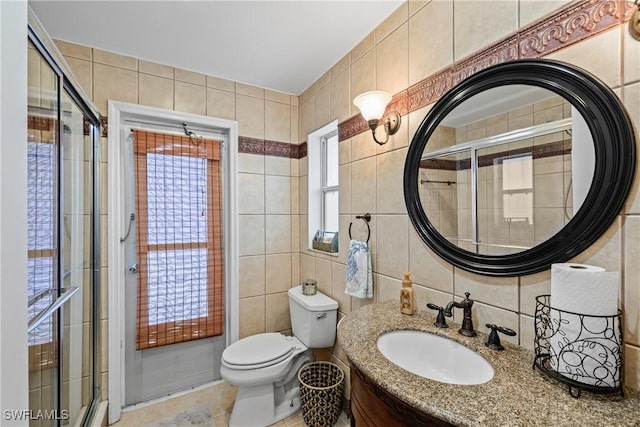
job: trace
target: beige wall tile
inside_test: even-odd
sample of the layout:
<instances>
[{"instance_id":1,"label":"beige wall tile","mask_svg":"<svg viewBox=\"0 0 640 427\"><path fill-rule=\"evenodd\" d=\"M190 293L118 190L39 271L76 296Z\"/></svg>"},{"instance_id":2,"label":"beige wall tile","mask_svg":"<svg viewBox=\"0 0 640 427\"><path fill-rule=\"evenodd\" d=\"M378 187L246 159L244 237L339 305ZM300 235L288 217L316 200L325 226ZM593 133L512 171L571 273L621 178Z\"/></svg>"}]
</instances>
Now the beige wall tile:
<instances>
[{"instance_id":1,"label":"beige wall tile","mask_svg":"<svg viewBox=\"0 0 640 427\"><path fill-rule=\"evenodd\" d=\"M351 165L349 164L339 165L339 214L348 214L352 213L351 206Z\"/></svg>"},{"instance_id":2,"label":"beige wall tile","mask_svg":"<svg viewBox=\"0 0 640 427\"><path fill-rule=\"evenodd\" d=\"M332 290L332 268L330 260L317 257L316 260L316 274L315 278L318 284L318 290L324 294L330 297Z\"/></svg>"},{"instance_id":3,"label":"beige wall tile","mask_svg":"<svg viewBox=\"0 0 640 427\"><path fill-rule=\"evenodd\" d=\"M222 90L229 92L235 93L235 82L213 76L206 76L206 84L208 88L212 88Z\"/></svg>"},{"instance_id":4,"label":"beige wall tile","mask_svg":"<svg viewBox=\"0 0 640 427\"><path fill-rule=\"evenodd\" d=\"M285 157L265 156L265 174L274 175L291 176L291 161L289 158Z\"/></svg>"},{"instance_id":5,"label":"beige wall tile","mask_svg":"<svg viewBox=\"0 0 640 427\"><path fill-rule=\"evenodd\" d=\"M520 314L520 318L519 345L529 350L534 351L534 346L535 332L534 317L529 316Z\"/></svg>"},{"instance_id":6,"label":"beige wall tile","mask_svg":"<svg viewBox=\"0 0 640 427\"><path fill-rule=\"evenodd\" d=\"M300 138L299 132L300 128L299 123L299 108L292 106L290 112L291 110L290 121L290 142L293 144L298 144L302 141ZM306 141L306 136L305 139Z\"/></svg>"},{"instance_id":7,"label":"beige wall tile","mask_svg":"<svg viewBox=\"0 0 640 427\"><path fill-rule=\"evenodd\" d=\"M216 89L207 88L206 92L207 96L207 106L206 113L208 116L232 120L235 120L236 113L235 110L235 96L233 93Z\"/></svg>"},{"instance_id":8,"label":"beige wall tile","mask_svg":"<svg viewBox=\"0 0 640 427\"><path fill-rule=\"evenodd\" d=\"M61 40L54 39L54 43L62 55L66 57L70 57L85 60L92 61L93 57L92 52L92 48Z\"/></svg>"},{"instance_id":9,"label":"beige wall tile","mask_svg":"<svg viewBox=\"0 0 640 427\"><path fill-rule=\"evenodd\" d=\"M291 178L284 176L267 175L266 178L265 194L269 196L266 199L266 214L290 214L291 209L290 204L290 184Z\"/></svg>"},{"instance_id":10,"label":"beige wall tile","mask_svg":"<svg viewBox=\"0 0 640 427\"><path fill-rule=\"evenodd\" d=\"M196 85L201 86L206 86L206 75L199 73L191 71L178 68L174 68L174 73L176 81L179 81Z\"/></svg>"},{"instance_id":11,"label":"beige wall tile","mask_svg":"<svg viewBox=\"0 0 640 427\"><path fill-rule=\"evenodd\" d=\"M389 277L382 275L376 274L374 280L375 285L376 285L374 289L375 293L375 302L383 302L391 300L395 301L399 301L400 290L402 286L401 280Z\"/></svg>"},{"instance_id":12,"label":"beige wall tile","mask_svg":"<svg viewBox=\"0 0 640 427\"><path fill-rule=\"evenodd\" d=\"M351 71L351 99L364 92L374 90L376 89L375 68L375 50L371 50L352 64ZM358 109L354 107L354 114Z\"/></svg>"},{"instance_id":13,"label":"beige wall tile","mask_svg":"<svg viewBox=\"0 0 640 427\"><path fill-rule=\"evenodd\" d=\"M352 54L348 53L331 68L331 79L335 79L336 77L349 69L351 62L351 55Z\"/></svg>"},{"instance_id":14,"label":"beige wall tile","mask_svg":"<svg viewBox=\"0 0 640 427\"><path fill-rule=\"evenodd\" d=\"M377 229L376 259L377 263L374 267L374 270L385 275L397 278L402 278L404 272L408 271L409 266L408 255L408 217L405 215L377 215L376 218Z\"/></svg>"},{"instance_id":15,"label":"beige wall tile","mask_svg":"<svg viewBox=\"0 0 640 427\"><path fill-rule=\"evenodd\" d=\"M624 385L640 391L640 347L629 345L624 345L624 357L625 361L624 378Z\"/></svg>"},{"instance_id":16,"label":"beige wall tile","mask_svg":"<svg viewBox=\"0 0 640 427\"><path fill-rule=\"evenodd\" d=\"M201 115L206 115L207 100L206 99L206 87L176 80L175 83L175 95L174 102L176 111L188 112Z\"/></svg>"},{"instance_id":17,"label":"beige wall tile","mask_svg":"<svg viewBox=\"0 0 640 427\"><path fill-rule=\"evenodd\" d=\"M361 215L366 212L375 212L376 208L376 158L368 158L362 160L356 161L351 164L351 211Z\"/></svg>"},{"instance_id":18,"label":"beige wall tile","mask_svg":"<svg viewBox=\"0 0 640 427\"><path fill-rule=\"evenodd\" d=\"M272 254L266 256L266 293L271 294L281 292L285 292L292 287L292 259L291 254L288 253L284 254Z\"/></svg>"},{"instance_id":19,"label":"beige wall tile","mask_svg":"<svg viewBox=\"0 0 640 427\"><path fill-rule=\"evenodd\" d=\"M621 237L622 220L619 215L611 225L599 239L586 250L569 262L574 262L594 265L599 266L609 271L621 271L622 267L622 246Z\"/></svg>"},{"instance_id":20,"label":"beige wall tile","mask_svg":"<svg viewBox=\"0 0 640 427\"><path fill-rule=\"evenodd\" d=\"M472 54L476 51L512 33L517 29L518 7L518 1L507 1L491 0L479 2L471 2L463 0L454 0L454 46L455 60L459 60Z\"/></svg>"},{"instance_id":21,"label":"beige wall tile","mask_svg":"<svg viewBox=\"0 0 640 427\"><path fill-rule=\"evenodd\" d=\"M570 63L584 69L593 74L605 82L609 87L615 87L620 86L621 43L620 45L622 27L618 27L601 34L548 55L547 58L551 59L555 59ZM593 56L593 52L599 53Z\"/></svg>"},{"instance_id":22,"label":"beige wall tile","mask_svg":"<svg viewBox=\"0 0 640 427\"><path fill-rule=\"evenodd\" d=\"M109 100L123 101L136 104L138 101L138 76L136 72L106 65L94 63L93 67L94 77L94 103L101 114L107 115L108 111L107 105Z\"/></svg>"},{"instance_id":23,"label":"beige wall tile","mask_svg":"<svg viewBox=\"0 0 640 427\"><path fill-rule=\"evenodd\" d=\"M638 82L640 79L640 43L635 39L631 35L629 31L623 31L623 69L624 83L626 84Z\"/></svg>"},{"instance_id":24,"label":"beige wall tile","mask_svg":"<svg viewBox=\"0 0 640 427\"><path fill-rule=\"evenodd\" d=\"M265 256L244 256L239 258L239 284L239 294L240 298L252 297L265 294Z\"/></svg>"},{"instance_id":25,"label":"beige wall tile","mask_svg":"<svg viewBox=\"0 0 640 427\"><path fill-rule=\"evenodd\" d=\"M93 83L93 73L92 62L72 57L65 57L65 59L71 68L74 76L78 82L81 86L82 90L90 97L92 97Z\"/></svg>"},{"instance_id":26,"label":"beige wall tile","mask_svg":"<svg viewBox=\"0 0 640 427\"><path fill-rule=\"evenodd\" d=\"M287 253L291 252L291 215L266 215L266 233L265 237L266 245L266 254Z\"/></svg>"},{"instance_id":27,"label":"beige wall tile","mask_svg":"<svg viewBox=\"0 0 640 427\"><path fill-rule=\"evenodd\" d=\"M290 130L291 118L291 109L289 105L270 101L265 101L265 139L268 140L283 142L290 142L291 128Z\"/></svg>"},{"instance_id":28,"label":"beige wall tile","mask_svg":"<svg viewBox=\"0 0 640 427\"><path fill-rule=\"evenodd\" d=\"M256 174L238 173L238 210L239 214L265 214L265 177L262 175Z\"/></svg>"},{"instance_id":29,"label":"beige wall tile","mask_svg":"<svg viewBox=\"0 0 640 427\"><path fill-rule=\"evenodd\" d=\"M265 100L270 101L272 101L288 105L292 104L291 103L291 95L284 93L276 91L265 89Z\"/></svg>"},{"instance_id":30,"label":"beige wall tile","mask_svg":"<svg viewBox=\"0 0 640 427\"><path fill-rule=\"evenodd\" d=\"M264 100L244 95L236 95L236 120L238 121L239 135L243 136L263 139L265 136L265 123L264 119L265 111L265 107Z\"/></svg>"},{"instance_id":31,"label":"beige wall tile","mask_svg":"<svg viewBox=\"0 0 640 427\"><path fill-rule=\"evenodd\" d=\"M473 305L472 316L474 329L480 332L486 333L490 332L486 325L488 323L512 329L516 332L517 336L508 336L501 333L500 340L503 342L509 342L518 346L520 337L519 336L520 329L519 326L519 317L517 313L481 303L477 303ZM462 323L462 311L458 309L454 316L455 323Z\"/></svg>"},{"instance_id":32,"label":"beige wall tile","mask_svg":"<svg viewBox=\"0 0 640 427\"><path fill-rule=\"evenodd\" d=\"M534 316L536 307L536 297L550 294L551 283L550 280L550 270L545 270L545 271L531 275L520 277L520 307L519 311L530 316Z\"/></svg>"},{"instance_id":33,"label":"beige wall tile","mask_svg":"<svg viewBox=\"0 0 640 427\"><path fill-rule=\"evenodd\" d=\"M265 89L241 83L236 83L236 88L235 90L237 94L249 96L264 99L265 97Z\"/></svg>"},{"instance_id":34,"label":"beige wall tile","mask_svg":"<svg viewBox=\"0 0 640 427\"><path fill-rule=\"evenodd\" d=\"M263 155L243 153L238 153L238 172L241 173L243 172L250 173L264 174L265 168L265 156Z\"/></svg>"},{"instance_id":35,"label":"beige wall tile","mask_svg":"<svg viewBox=\"0 0 640 427\"><path fill-rule=\"evenodd\" d=\"M174 80L141 73L138 75L139 79L139 102L141 105L145 105L172 110L174 106L174 101L173 97L174 93Z\"/></svg>"},{"instance_id":36,"label":"beige wall tile","mask_svg":"<svg viewBox=\"0 0 640 427\"><path fill-rule=\"evenodd\" d=\"M290 184L291 184L291 215L298 215L300 212L300 181L297 177L292 177Z\"/></svg>"},{"instance_id":37,"label":"beige wall tile","mask_svg":"<svg viewBox=\"0 0 640 427\"><path fill-rule=\"evenodd\" d=\"M241 320L239 329L239 338L242 338L264 332L266 331L265 314L265 296L256 296L258 297L241 298L239 304L239 317Z\"/></svg>"},{"instance_id":38,"label":"beige wall tile","mask_svg":"<svg viewBox=\"0 0 640 427\"><path fill-rule=\"evenodd\" d=\"M343 121L351 117L351 104L349 83L350 85L349 71L348 70L339 74L332 80L330 90L330 117L338 119L339 121Z\"/></svg>"},{"instance_id":39,"label":"beige wall tile","mask_svg":"<svg viewBox=\"0 0 640 427\"><path fill-rule=\"evenodd\" d=\"M315 267L316 257L311 255L306 254L302 253L300 257L301 264L300 273L301 281L308 279L315 279L316 275L316 269Z\"/></svg>"},{"instance_id":40,"label":"beige wall tile","mask_svg":"<svg viewBox=\"0 0 640 427\"><path fill-rule=\"evenodd\" d=\"M508 277L504 278L500 277L481 276L456 268L455 271L455 293L459 298L464 298L465 292L470 292L470 299L478 302L482 302L514 311L518 311L518 279L515 277Z\"/></svg>"},{"instance_id":41,"label":"beige wall tile","mask_svg":"<svg viewBox=\"0 0 640 427\"><path fill-rule=\"evenodd\" d=\"M346 266L343 264L336 262L331 262L331 289L329 296L338 302L339 306L339 311L345 314L351 313L351 297L345 294L345 288Z\"/></svg>"},{"instance_id":42,"label":"beige wall tile","mask_svg":"<svg viewBox=\"0 0 640 427\"><path fill-rule=\"evenodd\" d=\"M376 46L376 89L387 91L393 95L407 88L408 84L408 24L404 23Z\"/></svg>"},{"instance_id":43,"label":"beige wall tile","mask_svg":"<svg viewBox=\"0 0 640 427\"><path fill-rule=\"evenodd\" d=\"M291 251L296 252L300 251L300 215L291 215Z\"/></svg>"},{"instance_id":44,"label":"beige wall tile","mask_svg":"<svg viewBox=\"0 0 640 427\"><path fill-rule=\"evenodd\" d=\"M523 27L556 10L566 4L569 0L519 0L519 26Z\"/></svg>"},{"instance_id":45,"label":"beige wall tile","mask_svg":"<svg viewBox=\"0 0 640 427\"><path fill-rule=\"evenodd\" d=\"M239 256L260 255L265 253L265 215L239 215Z\"/></svg>"},{"instance_id":46,"label":"beige wall tile","mask_svg":"<svg viewBox=\"0 0 640 427\"><path fill-rule=\"evenodd\" d=\"M266 330L269 332L275 332L284 331L291 328L288 300L288 294L285 292L282 293L266 295Z\"/></svg>"},{"instance_id":47,"label":"beige wall tile","mask_svg":"<svg viewBox=\"0 0 640 427\"><path fill-rule=\"evenodd\" d=\"M453 63L453 29L451 25L453 14L453 0L432 1L409 19L408 62L408 84L412 85Z\"/></svg>"},{"instance_id":48,"label":"beige wall tile","mask_svg":"<svg viewBox=\"0 0 640 427\"><path fill-rule=\"evenodd\" d=\"M155 76L167 78L174 79L174 68L169 66L146 61L142 60L139 60L139 69L140 73L150 74Z\"/></svg>"},{"instance_id":49,"label":"beige wall tile","mask_svg":"<svg viewBox=\"0 0 640 427\"><path fill-rule=\"evenodd\" d=\"M351 160L355 161L373 156L377 153L378 146L373 139L372 135L370 131L366 131L351 138Z\"/></svg>"},{"instance_id":50,"label":"beige wall tile","mask_svg":"<svg viewBox=\"0 0 640 427\"><path fill-rule=\"evenodd\" d=\"M291 278L292 286L298 286L301 282L301 272L300 274L301 263L300 259L302 254L298 253L292 253L291 256L292 269L291 270Z\"/></svg>"},{"instance_id":51,"label":"beige wall tile","mask_svg":"<svg viewBox=\"0 0 640 427\"><path fill-rule=\"evenodd\" d=\"M316 129L321 127L327 124L331 121L330 110L330 103L331 87L328 83L318 91L314 97L314 126Z\"/></svg>"},{"instance_id":52,"label":"beige wall tile","mask_svg":"<svg viewBox=\"0 0 640 427\"><path fill-rule=\"evenodd\" d=\"M314 129L315 122L314 109L315 104L312 98L311 100L303 104L302 105L299 111L300 117L300 129L299 141L307 141L308 136Z\"/></svg>"},{"instance_id":53,"label":"beige wall tile","mask_svg":"<svg viewBox=\"0 0 640 427\"><path fill-rule=\"evenodd\" d=\"M93 59L94 63L98 63L126 69L134 71L138 71L138 60L135 58L93 48Z\"/></svg>"},{"instance_id":54,"label":"beige wall tile","mask_svg":"<svg viewBox=\"0 0 640 427\"><path fill-rule=\"evenodd\" d=\"M640 267L637 261L640 257L640 217L634 216L628 216L625 221L624 228L624 258L623 299L622 310L624 314L624 323L625 327L624 336L626 342L640 347L640 308L638 302L640 299Z\"/></svg>"},{"instance_id":55,"label":"beige wall tile","mask_svg":"<svg viewBox=\"0 0 640 427\"><path fill-rule=\"evenodd\" d=\"M409 16L412 16L419 11L426 5L430 2L429 1L417 0L408 0L408 4L409 10L408 9Z\"/></svg>"},{"instance_id":56,"label":"beige wall tile","mask_svg":"<svg viewBox=\"0 0 640 427\"><path fill-rule=\"evenodd\" d=\"M376 44L380 43L400 26L406 22L408 18L408 10L409 12L408 2L406 2L401 5L378 26L375 31L375 40Z\"/></svg>"},{"instance_id":57,"label":"beige wall tile","mask_svg":"<svg viewBox=\"0 0 640 427\"><path fill-rule=\"evenodd\" d=\"M416 232L413 226L409 223L409 270L411 273L413 282L430 288L439 290L449 294L453 294L453 267L429 249L419 237Z\"/></svg>"},{"instance_id":58,"label":"beige wall tile","mask_svg":"<svg viewBox=\"0 0 640 427\"><path fill-rule=\"evenodd\" d=\"M354 62L355 62L375 46L375 33L373 32L367 36L357 45L351 50L351 55L352 67Z\"/></svg>"},{"instance_id":59,"label":"beige wall tile","mask_svg":"<svg viewBox=\"0 0 640 427\"><path fill-rule=\"evenodd\" d=\"M636 83L628 85L623 88L623 102L633 123L639 123L640 119L640 83ZM629 196L625 204L625 213L629 213L636 214L640 213L640 179L635 179L629 193ZM640 176L640 162L636 162L635 177ZM640 143L636 135L636 148L637 152L640 152ZM635 131L638 132L637 125Z\"/></svg>"},{"instance_id":60,"label":"beige wall tile","mask_svg":"<svg viewBox=\"0 0 640 427\"><path fill-rule=\"evenodd\" d=\"M432 303L441 307L445 307L449 302L453 300L453 296L451 294L418 285L414 282L413 286L416 306L419 310L430 310L427 306L428 303ZM432 312L432 314L437 315L437 312ZM399 299L399 292L398 297Z\"/></svg>"},{"instance_id":61,"label":"beige wall tile","mask_svg":"<svg viewBox=\"0 0 640 427\"><path fill-rule=\"evenodd\" d=\"M408 149L401 149L377 156L376 178L377 192L376 198L377 204L377 214L406 214L403 189L404 165Z\"/></svg>"}]
</instances>

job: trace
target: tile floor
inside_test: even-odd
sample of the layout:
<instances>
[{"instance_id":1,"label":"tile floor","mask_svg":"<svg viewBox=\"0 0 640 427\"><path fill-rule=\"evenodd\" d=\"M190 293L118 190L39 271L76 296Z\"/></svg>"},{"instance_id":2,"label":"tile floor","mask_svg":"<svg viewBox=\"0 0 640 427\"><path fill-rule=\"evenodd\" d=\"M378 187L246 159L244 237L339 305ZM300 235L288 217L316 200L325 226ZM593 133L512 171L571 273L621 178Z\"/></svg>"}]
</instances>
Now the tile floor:
<instances>
[{"instance_id":1,"label":"tile floor","mask_svg":"<svg viewBox=\"0 0 640 427\"><path fill-rule=\"evenodd\" d=\"M122 415L119 421L111 425L115 427L142 427L169 418L182 412L201 407L206 405L213 418L213 426L218 427L228 427L228 422L235 398L237 387L231 385L224 381L220 381L207 385L198 387L190 391L176 394L175 396L142 405L137 408L129 408ZM271 426L274 427L301 427L305 426L301 411ZM348 427L351 423L344 412L334 427ZM160 425L167 425L162 423Z\"/></svg>"}]
</instances>

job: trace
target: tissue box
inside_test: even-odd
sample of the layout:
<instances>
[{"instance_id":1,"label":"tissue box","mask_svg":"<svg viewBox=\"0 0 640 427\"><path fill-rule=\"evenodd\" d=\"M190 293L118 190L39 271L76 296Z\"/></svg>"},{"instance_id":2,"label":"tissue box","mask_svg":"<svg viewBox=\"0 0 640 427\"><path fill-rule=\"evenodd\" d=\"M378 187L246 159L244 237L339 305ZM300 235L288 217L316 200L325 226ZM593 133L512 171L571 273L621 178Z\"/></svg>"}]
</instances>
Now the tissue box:
<instances>
[{"instance_id":1,"label":"tissue box","mask_svg":"<svg viewBox=\"0 0 640 427\"><path fill-rule=\"evenodd\" d=\"M314 249L332 253L338 252L338 232L331 232L318 230L315 235L312 242L312 248Z\"/></svg>"}]
</instances>

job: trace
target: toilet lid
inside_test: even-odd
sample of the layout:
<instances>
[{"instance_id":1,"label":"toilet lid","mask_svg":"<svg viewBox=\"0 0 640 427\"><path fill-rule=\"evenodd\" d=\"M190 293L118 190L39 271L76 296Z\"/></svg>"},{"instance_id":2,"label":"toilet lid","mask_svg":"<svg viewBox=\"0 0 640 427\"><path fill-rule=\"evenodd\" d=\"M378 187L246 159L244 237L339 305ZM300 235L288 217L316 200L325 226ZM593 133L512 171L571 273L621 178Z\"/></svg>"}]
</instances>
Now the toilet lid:
<instances>
[{"instance_id":1,"label":"toilet lid","mask_svg":"<svg viewBox=\"0 0 640 427\"><path fill-rule=\"evenodd\" d=\"M277 363L286 358L292 353L293 349L292 341L280 333L265 333L243 338L225 349L222 356L223 361L231 365L244 366L269 365Z\"/></svg>"}]
</instances>

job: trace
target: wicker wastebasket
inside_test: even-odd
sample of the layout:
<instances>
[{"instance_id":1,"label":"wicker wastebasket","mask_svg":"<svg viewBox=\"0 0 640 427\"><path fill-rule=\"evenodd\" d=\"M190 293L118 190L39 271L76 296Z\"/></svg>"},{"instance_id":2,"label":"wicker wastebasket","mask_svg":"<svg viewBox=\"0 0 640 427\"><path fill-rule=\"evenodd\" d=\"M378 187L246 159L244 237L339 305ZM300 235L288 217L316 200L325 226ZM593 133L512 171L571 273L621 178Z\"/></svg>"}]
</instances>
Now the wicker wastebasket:
<instances>
[{"instance_id":1,"label":"wicker wastebasket","mask_svg":"<svg viewBox=\"0 0 640 427\"><path fill-rule=\"evenodd\" d=\"M342 409L344 386L344 374L338 366L332 363L320 361L308 364L302 367L298 373L298 378L300 383L301 403L303 418L307 426L316 427L328 427L332 426L336 423L340 416Z\"/></svg>"}]
</instances>

